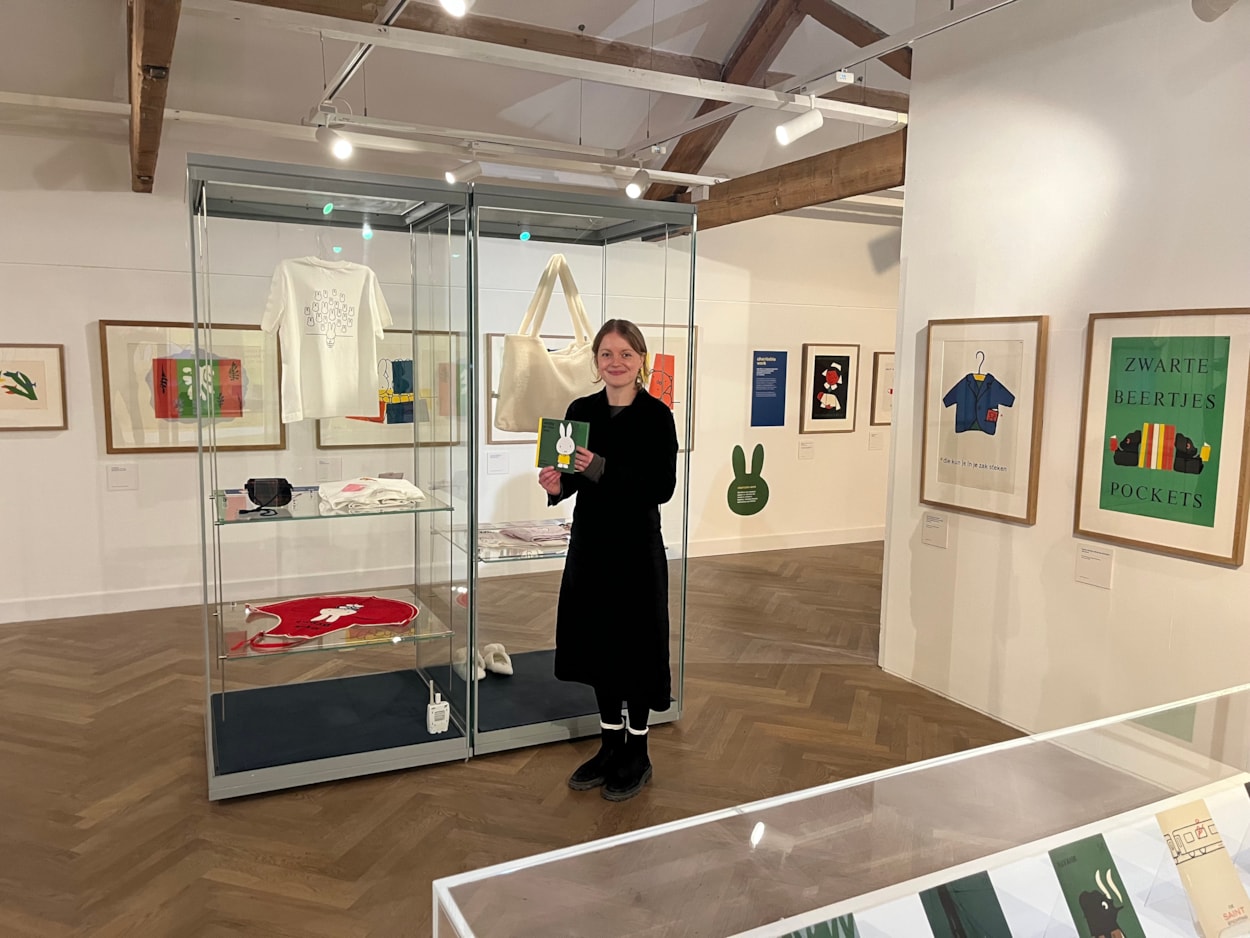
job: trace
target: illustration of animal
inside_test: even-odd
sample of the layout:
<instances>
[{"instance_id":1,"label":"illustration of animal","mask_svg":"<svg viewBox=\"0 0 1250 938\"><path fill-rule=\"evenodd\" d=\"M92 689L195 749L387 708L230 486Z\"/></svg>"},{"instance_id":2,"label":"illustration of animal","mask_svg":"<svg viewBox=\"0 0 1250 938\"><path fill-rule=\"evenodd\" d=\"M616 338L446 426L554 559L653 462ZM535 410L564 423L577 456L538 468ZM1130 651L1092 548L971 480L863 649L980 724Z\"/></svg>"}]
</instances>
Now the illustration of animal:
<instances>
[{"instance_id":1,"label":"illustration of animal","mask_svg":"<svg viewBox=\"0 0 1250 938\"><path fill-rule=\"evenodd\" d=\"M558 463L561 468L566 468L572 466L572 457L576 450L576 445L572 437L572 425L561 423L559 427L559 438L556 444L556 449L558 456Z\"/></svg>"}]
</instances>

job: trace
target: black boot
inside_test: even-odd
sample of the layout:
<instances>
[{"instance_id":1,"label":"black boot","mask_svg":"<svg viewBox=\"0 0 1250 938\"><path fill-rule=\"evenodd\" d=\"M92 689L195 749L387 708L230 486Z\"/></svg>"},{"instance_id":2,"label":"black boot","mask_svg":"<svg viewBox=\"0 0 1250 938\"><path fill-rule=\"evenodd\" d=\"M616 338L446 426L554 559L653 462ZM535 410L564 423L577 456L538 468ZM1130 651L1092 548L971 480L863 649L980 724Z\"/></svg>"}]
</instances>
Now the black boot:
<instances>
[{"instance_id":1,"label":"black boot","mask_svg":"<svg viewBox=\"0 0 1250 938\"><path fill-rule=\"evenodd\" d=\"M639 794L654 772L648 756L647 739L647 732L637 733L630 730L626 736L624 748L620 756L611 768L601 793L606 800L617 802L627 800Z\"/></svg>"},{"instance_id":2,"label":"black boot","mask_svg":"<svg viewBox=\"0 0 1250 938\"><path fill-rule=\"evenodd\" d=\"M624 748L626 732L624 723L614 727L607 726L601 722L601 748L595 755L577 768L568 781L568 786L575 791L591 790L604 784L611 766Z\"/></svg>"}]
</instances>

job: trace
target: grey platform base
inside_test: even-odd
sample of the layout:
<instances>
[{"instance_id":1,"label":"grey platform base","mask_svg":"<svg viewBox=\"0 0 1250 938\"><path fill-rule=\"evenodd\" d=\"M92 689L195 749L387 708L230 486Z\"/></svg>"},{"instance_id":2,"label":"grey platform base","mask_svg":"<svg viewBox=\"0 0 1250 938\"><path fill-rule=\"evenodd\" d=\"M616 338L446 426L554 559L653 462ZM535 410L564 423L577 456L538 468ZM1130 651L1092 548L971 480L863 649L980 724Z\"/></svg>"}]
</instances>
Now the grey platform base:
<instances>
[{"instance_id":1,"label":"grey platform base","mask_svg":"<svg viewBox=\"0 0 1250 938\"><path fill-rule=\"evenodd\" d=\"M334 780L468 758L468 742L462 730L454 725L445 733L433 735L426 731L427 686L422 675L414 671L400 671L231 692L224 697L215 694L210 700L208 757L210 801Z\"/></svg>"}]
</instances>

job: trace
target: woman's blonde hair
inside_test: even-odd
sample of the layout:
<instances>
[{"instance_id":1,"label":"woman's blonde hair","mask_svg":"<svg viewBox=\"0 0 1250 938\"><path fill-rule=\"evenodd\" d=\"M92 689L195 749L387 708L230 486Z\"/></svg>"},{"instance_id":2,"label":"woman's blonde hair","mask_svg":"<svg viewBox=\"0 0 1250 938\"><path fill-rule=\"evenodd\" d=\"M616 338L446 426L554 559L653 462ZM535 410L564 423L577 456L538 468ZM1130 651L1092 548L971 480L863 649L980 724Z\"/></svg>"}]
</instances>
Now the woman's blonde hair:
<instances>
[{"instance_id":1,"label":"woman's blonde hair","mask_svg":"<svg viewBox=\"0 0 1250 938\"><path fill-rule=\"evenodd\" d=\"M595 381L601 380L598 370L597 355L603 338L610 334L617 334L624 338L630 346L642 358L642 365L636 379L636 384L640 389L646 386L646 380L649 374L647 366L647 348L646 341L638 326L631 321L622 319L612 319L605 322L595 336L592 345L592 351L595 361Z\"/></svg>"}]
</instances>

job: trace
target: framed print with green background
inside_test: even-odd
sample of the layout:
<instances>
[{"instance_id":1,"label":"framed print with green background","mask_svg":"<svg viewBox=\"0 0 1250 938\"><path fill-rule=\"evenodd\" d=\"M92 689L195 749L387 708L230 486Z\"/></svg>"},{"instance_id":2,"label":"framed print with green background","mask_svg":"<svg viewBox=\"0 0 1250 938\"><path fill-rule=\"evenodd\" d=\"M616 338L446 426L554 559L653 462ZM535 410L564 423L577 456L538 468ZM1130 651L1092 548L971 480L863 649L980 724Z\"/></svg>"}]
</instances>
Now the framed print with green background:
<instances>
[{"instance_id":1,"label":"framed print with green background","mask_svg":"<svg viewBox=\"0 0 1250 938\"><path fill-rule=\"evenodd\" d=\"M892 424L892 414L895 374L895 354L891 352L874 352L873 359L872 398L871 402L870 426L883 426Z\"/></svg>"},{"instance_id":2,"label":"framed print with green background","mask_svg":"<svg viewBox=\"0 0 1250 938\"><path fill-rule=\"evenodd\" d=\"M855 429L857 402L859 345L815 344L805 343L802 348L803 364L799 434L851 432Z\"/></svg>"},{"instance_id":3,"label":"framed print with green background","mask_svg":"<svg viewBox=\"0 0 1250 938\"><path fill-rule=\"evenodd\" d=\"M131 321L99 321L107 453L195 452L197 443L197 405L213 420L219 450L274 450L286 447L280 407L281 365L277 336L264 333L259 326L214 324L210 331L203 327L201 345L209 351L197 363L195 349L195 328L183 323Z\"/></svg>"},{"instance_id":4,"label":"framed print with green background","mask_svg":"<svg viewBox=\"0 0 1250 938\"><path fill-rule=\"evenodd\" d=\"M1243 563L1246 513L1247 407L1250 402L1250 308L1094 314L1089 319L1074 528L1077 535L1190 559L1234 565Z\"/></svg>"},{"instance_id":5,"label":"framed print with green background","mask_svg":"<svg viewBox=\"0 0 1250 938\"><path fill-rule=\"evenodd\" d=\"M0 430L67 430L67 418L63 345L1 343L0 348Z\"/></svg>"},{"instance_id":6,"label":"framed print with green background","mask_svg":"<svg viewBox=\"0 0 1250 938\"><path fill-rule=\"evenodd\" d=\"M1048 317L1038 316L936 320L929 322L925 385L920 500L926 504L1026 525L1035 523L1044 399Z\"/></svg>"},{"instance_id":7,"label":"framed print with green background","mask_svg":"<svg viewBox=\"0 0 1250 938\"><path fill-rule=\"evenodd\" d=\"M459 417L462 412L461 373L458 354L458 337L445 333L419 331L415 335L407 330L387 330L377 347L378 363L378 408L377 413L317 420L316 446L320 448L412 447L415 439L419 446L447 446L459 443Z\"/></svg>"}]
</instances>

